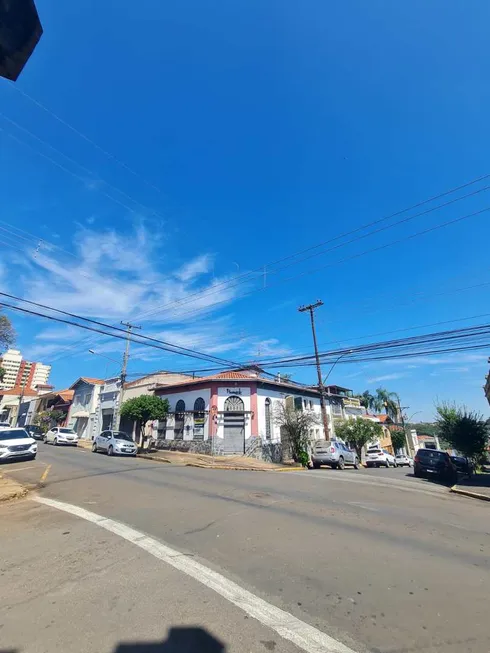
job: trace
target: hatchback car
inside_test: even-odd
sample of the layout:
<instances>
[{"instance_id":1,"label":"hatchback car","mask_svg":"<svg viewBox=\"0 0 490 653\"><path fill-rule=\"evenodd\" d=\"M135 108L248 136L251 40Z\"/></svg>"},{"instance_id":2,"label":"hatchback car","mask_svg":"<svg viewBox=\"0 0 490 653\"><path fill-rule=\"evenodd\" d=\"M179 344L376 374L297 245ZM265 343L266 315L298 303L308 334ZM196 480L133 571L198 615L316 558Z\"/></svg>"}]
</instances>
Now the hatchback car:
<instances>
[{"instance_id":1,"label":"hatchback car","mask_svg":"<svg viewBox=\"0 0 490 653\"><path fill-rule=\"evenodd\" d=\"M24 428L28 433L30 436L37 440L43 440L44 436L41 428L37 425L32 425L28 424L30 425L25 425Z\"/></svg>"},{"instance_id":2,"label":"hatchback car","mask_svg":"<svg viewBox=\"0 0 490 653\"><path fill-rule=\"evenodd\" d=\"M28 459L32 460L36 458L37 450L37 444L33 438L22 428L11 428L7 429L0 429L0 461L4 461L18 459Z\"/></svg>"},{"instance_id":3,"label":"hatchback car","mask_svg":"<svg viewBox=\"0 0 490 653\"><path fill-rule=\"evenodd\" d=\"M379 466L387 467L392 466L397 468L397 462L394 456L389 452L378 447L369 447L366 453L366 464L368 468L373 467L381 467Z\"/></svg>"},{"instance_id":4,"label":"hatchback car","mask_svg":"<svg viewBox=\"0 0 490 653\"><path fill-rule=\"evenodd\" d=\"M44 443L50 443L54 445L66 445L77 446L78 442L78 435L73 429L65 427L52 427L44 436Z\"/></svg>"},{"instance_id":5,"label":"hatchback car","mask_svg":"<svg viewBox=\"0 0 490 653\"><path fill-rule=\"evenodd\" d=\"M396 455L396 462L398 466L406 466L411 467L413 466L413 462L411 458L404 454L400 454Z\"/></svg>"},{"instance_id":6,"label":"hatchback car","mask_svg":"<svg viewBox=\"0 0 490 653\"><path fill-rule=\"evenodd\" d=\"M457 469L447 452L433 449L419 449L414 459L414 476L419 477L435 478L443 482L447 482L453 484L457 482Z\"/></svg>"},{"instance_id":7,"label":"hatchback car","mask_svg":"<svg viewBox=\"0 0 490 653\"><path fill-rule=\"evenodd\" d=\"M123 455L136 456L137 452L137 447L130 435L121 431L108 430L100 433L93 441L92 450L95 453L102 451L106 452L109 456L118 455Z\"/></svg>"},{"instance_id":8,"label":"hatchback car","mask_svg":"<svg viewBox=\"0 0 490 653\"><path fill-rule=\"evenodd\" d=\"M339 441L332 441L320 440L314 442L312 446L311 460L314 468L317 469L322 465L328 465L333 469L344 469L345 465L352 465L355 469L359 469L359 461L356 453L348 448L345 444Z\"/></svg>"}]
</instances>

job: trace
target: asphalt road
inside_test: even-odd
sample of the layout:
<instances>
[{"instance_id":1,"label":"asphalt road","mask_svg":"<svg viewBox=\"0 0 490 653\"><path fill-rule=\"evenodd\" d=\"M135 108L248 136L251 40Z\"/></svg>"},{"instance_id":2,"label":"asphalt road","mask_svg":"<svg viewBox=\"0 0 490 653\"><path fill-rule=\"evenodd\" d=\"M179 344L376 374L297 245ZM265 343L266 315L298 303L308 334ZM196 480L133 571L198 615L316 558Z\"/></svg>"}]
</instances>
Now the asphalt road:
<instances>
[{"instance_id":1,"label":"asphalt road","mask_svg":"<svg viewBox=\"0 0 490 653\"><path fill-rule=\"evenodd\" d=\"M110 532L113 522L94 523L29 499L0 508L2 555L0 594L0 649L23 651L122 651L120 642L153 641L153 651L228 651L334 651L332 642L341 642L351 650L390 653L488 653L490 647L487 600L489 582L489 504L449 494L446 488L411 477L408 469L351 471L324 470L284 473L238 472L177 467L136 459L111 459L88 451L40 446L39 460L1 467L0 472L35 486L44 474L46 486L37 493L40 497L64 502L137 529L145 550L118 525ZM301 649L265 622L253 606L248 610L240 592L290 616L284 618L332 638L319 648ZM217 644L186 646L174 643L194 632L170 630L177 627L205 629ZM213 573L239 588L236 601L213 586ZM161 542L172 549L174 560L155 549ZM208 584L197 576L204 569L211 570ZM146 543L143 533L155 539Z\"/></svg>"}]
</instances>

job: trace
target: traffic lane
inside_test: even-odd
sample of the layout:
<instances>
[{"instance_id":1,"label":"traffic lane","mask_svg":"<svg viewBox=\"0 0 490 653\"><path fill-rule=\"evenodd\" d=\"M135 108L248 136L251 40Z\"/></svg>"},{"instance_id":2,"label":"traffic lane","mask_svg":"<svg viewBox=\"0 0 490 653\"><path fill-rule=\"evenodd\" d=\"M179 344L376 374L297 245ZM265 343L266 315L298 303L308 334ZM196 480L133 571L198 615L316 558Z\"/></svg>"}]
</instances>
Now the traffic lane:
<instances>
[{"instance_id":1,"label":"traffic lane","mask_svg":"<svg viewBox=\"0 0 490 653\"><path fill-rule=\"evenodd\" d=\"M0 507L0 536L2 543L2 582L0 586L0 604L2 608L1 647L6 650L15 650L27 653L45 651L64 653L69 650L84 653L96 651L111 653L121 644L145 643L154 647L170 638L171 628L202 629L214 640L208 649L191 649L240 653L264 650L283 650L289 653L297 653L298 649L204 586L115 535L70 515L29 501L24 501Z\"/></svg>"},{"instance_id":2,"label":"traffic lane","mask_svg":"<svg viewBox=\"0 0 490 653\"><path fill-rule=\"evenodd\" d=\"M108 472L91 475L88 484L83 478L49 485L43 493L82 505L89 504L92 511L123 521L197 557L274 603L342 640L343 632L375 649L386 650L395 642L400 650L441 650L452 653L462 649L483 653L489 646L481 607L485 605L485 584L490 581L488 549L481 533L463 532L439 521L442 510L452 510L451 520L470 512L474 523L485 523L487 514L473 504L454 502L453 497L433 497L374 486L311 482L309 474L270 474L160 467L125 471L111 469L114 460L104 458ZM397 494L400 504L397 514L384 512L383 506L392 506ZM406 517L407 504L414 518ZM377 508L376 513L366 509L366 505Z\"/></svg>"}]
</instances>

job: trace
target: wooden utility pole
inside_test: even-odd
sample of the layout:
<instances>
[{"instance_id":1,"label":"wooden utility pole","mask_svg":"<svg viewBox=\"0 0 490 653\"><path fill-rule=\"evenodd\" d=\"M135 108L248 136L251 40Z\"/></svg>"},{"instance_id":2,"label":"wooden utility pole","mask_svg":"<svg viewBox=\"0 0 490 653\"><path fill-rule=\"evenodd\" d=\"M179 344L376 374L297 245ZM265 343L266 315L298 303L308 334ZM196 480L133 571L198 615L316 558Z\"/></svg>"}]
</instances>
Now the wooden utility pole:
<instances>
[{"instance_id":1,"label":"wooden utility pole","mask_svg":"<svg viewBox=\"0 0 490 653\"><path fill-rule=\"evenodd\" d=\"M317 303L299 307L299 312L309 312L310 316L313 340L318 378L318 386L320 394L320 402L323 426L324 428L324 436L326 440L330 440L330 429L326 407L324 386L322 376L321 367L318 350L315 325L314 314L315 309L323 305L322 300L317 300Z\"/></svg>"},{"instance_id":2,"label":"wooden utility pole","mask_svg":"<svg viewBox=\"0 0 490 653\"><path fill-rule=\"evenodd\" d=\"M120 422L120 409L123 403L124 389L124 385L126 380L128 359L129 359L130 340L130 336L133 329L141 329L141 326L137 326L130 323L121 321L121 324L127 328L126 346L125 349L120 376L121 386L120 391L118 408L114 420L114 430L119 430Z\"/></svg>"}]
</instances>

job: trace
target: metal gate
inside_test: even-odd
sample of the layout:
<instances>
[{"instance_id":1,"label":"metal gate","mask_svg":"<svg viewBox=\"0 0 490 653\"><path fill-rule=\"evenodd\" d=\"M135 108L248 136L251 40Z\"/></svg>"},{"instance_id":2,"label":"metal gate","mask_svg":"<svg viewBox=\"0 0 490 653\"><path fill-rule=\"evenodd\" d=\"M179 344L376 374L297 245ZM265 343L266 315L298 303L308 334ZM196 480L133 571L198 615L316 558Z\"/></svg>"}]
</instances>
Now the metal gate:
<instances>
[{"instance_id":1,"label":"metal gate","mask_svg":"<svg viewBox=\"0 0 490 653\"><path fill-rule=\"evenodd\" d=\"M240 397L232 396L226 399L224 407L224 454L245 454L245 423L244 404Z\"/></svg>"}]
</instances>

